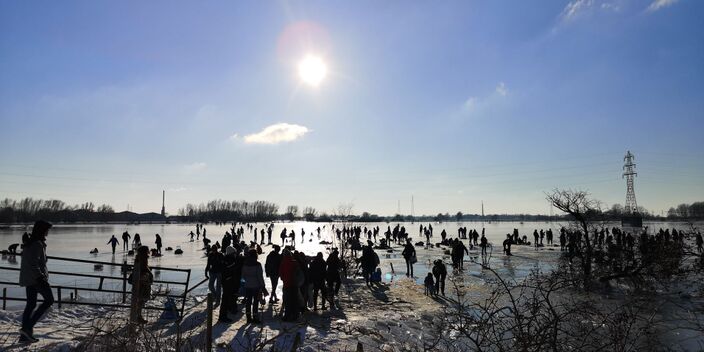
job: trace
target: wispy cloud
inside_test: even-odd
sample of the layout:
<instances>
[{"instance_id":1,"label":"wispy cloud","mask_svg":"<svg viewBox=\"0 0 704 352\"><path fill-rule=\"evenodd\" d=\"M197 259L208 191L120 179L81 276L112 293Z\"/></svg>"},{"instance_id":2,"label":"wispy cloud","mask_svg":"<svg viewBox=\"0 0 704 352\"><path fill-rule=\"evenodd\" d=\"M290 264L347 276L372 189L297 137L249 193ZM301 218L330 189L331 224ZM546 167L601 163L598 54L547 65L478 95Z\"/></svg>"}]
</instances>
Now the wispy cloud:
<instances>
[{"instance_id":1,"label":"wispy cloud","mask_svg":"<svg viewBox=\"0 0 704 352\"><path fill-rule=\"evenodd\" d=\"M594 0L573 0L568 3L563 10L560 15L561 20L565 21L569 21L574 19L592 7L594 3Z\"/></svg>"},{"instance_id":2,"label":"wispy cloud","mask_svg":"<svg viewBox=\"0 0 704 352\"><path fill-rule=\"evenodd\" d=\"M292 142L302 137L310 131L307 127L299 125L286 123L278 123L266 127L260 132L244 136L245 143L252 144L276 144L284 142Z\"/></svg>"},{"instance_id":3,"label":"wispy cloud","mask_svg":"<svg viewBox=\"0 0 704 352\"><path fill-rule=\"evenodd\" d=\"M473 114L481 111L493 105L497 104L506 99L507 95L509 94L509 90L503 81L498 83L493 92L490 93L482 97L475 96L471 96L465 100L462 106L462 112L466 114Z\"/></svg>"},{"instance_id":4,"label":"wispy cloud","mask_svg":"<svg viewBox=\"0 0 704 352\"><path fill-rule=\"evenodd\" d=\"M508 94L508 90L506 87L504 82L499 82L495 90L496 92L497 93L502 96L506 96Z\"/></svg>"},{"instance_id":5,"label":"wispy cloud","mask_svg":"<svg viewBox=\"0 0 704 352\"><path fill-rule=\"evenodd\" d=\"M203 162L196 162L186 165L184 165L183 169L187 172L191 173L205 170L207 168L207 164Z\"/></svg>"},{"instance_id":6,"label":"wispy cloud","mask_svg":"<svg viewBox=\"0 0 704 352\"><path fill-rule=\"evenodd\" d=\"M649 12L653 12L672 5L679 1L677 0L655 0L648 6L647 11Z\"/></svg>"}]
</instances>

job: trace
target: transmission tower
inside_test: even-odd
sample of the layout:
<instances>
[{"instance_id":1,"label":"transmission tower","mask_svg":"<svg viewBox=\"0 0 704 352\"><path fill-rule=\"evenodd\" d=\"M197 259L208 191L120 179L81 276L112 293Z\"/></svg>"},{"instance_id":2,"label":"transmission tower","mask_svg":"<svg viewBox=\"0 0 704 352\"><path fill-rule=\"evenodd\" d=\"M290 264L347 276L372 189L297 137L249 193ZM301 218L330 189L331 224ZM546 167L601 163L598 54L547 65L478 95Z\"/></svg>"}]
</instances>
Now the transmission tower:
<instances>
[{"instance_id":1,"label":"transmission tower","mask_svg":"<svg viewBox=\"0 0 704 352\"><path fill-rule=\"evenodd\" d=\"M634 189L634 177L638 175L635 171L634 155L629 151L628 151L624 158L624 164L623 168L624 170L623 177L626 178L627 188L626 198L625 209L627 213L637 213L637 206L635 194Z\"/></svg>"}]
</instances>

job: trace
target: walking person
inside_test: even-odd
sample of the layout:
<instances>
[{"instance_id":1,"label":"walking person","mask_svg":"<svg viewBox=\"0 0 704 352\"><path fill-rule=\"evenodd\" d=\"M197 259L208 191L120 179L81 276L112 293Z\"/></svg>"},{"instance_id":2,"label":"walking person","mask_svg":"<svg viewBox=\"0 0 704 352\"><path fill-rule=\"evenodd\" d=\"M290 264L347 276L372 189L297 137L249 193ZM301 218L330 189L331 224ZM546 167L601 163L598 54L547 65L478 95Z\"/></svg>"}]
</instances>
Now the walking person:
<instances>
[{"instance_id":1,"label":"walking person","mask_svg":"<svg viewBox=\"0 0 704 352\"><path fill-rule=\"evenodd\" d=\"M328 291L328 297L330 301L330 307L335 308L334 298L338 294L341 284L341 280L340 271L342 267L342 263L339 257L339 253L337 249L334 249L332 253L330 253L326 261L326 272L325 277L327 286L326 287Z\"/></svg>"},{"instance_id":2,"label":"walking person","mask_svg":"<svg viewBox=\"0 0 704 352\"><path fill-rule=\"evenodd\" d=\"M276 291L278 285L279 279L279 269L281 262L281 254L279 253L280 247L277 245L273 245L273 250L267 256L265 263L265 272L267 277L269 277L271 284L271 293L269 297L269 303L278 302L279 300L277 296Z\"/></svg>"},{"instance_id":3,"label":"walking person","mask_svg":"<svg viewBox=\"0 0 704 352\"><path fill-rule=\"evenodd\" d=\"M268 293L265 287L264 276L262 266L257 260L258 255L256 249L250 249L247 253L247 257L242 267L242 277L245 281L245 300L247 323L260 324L261 322L258 317L258 310L260 298Z\"/></svg>"},{"instance_id":4,"label":"walking person","mask_svg":"<svg viewBox=\"0 0 704 352\"><path fill-rule=\"evenodd\" d=\"M123 245L123 250L125 251L129 250L129 246L130 240L131 237L127 231L126 231L122 233Z\"/></svg>"},{"instance_id":5,"label":"walking person","mask_svg":"<svg viewBox=\"0 0 704 352\"><path fill-rule=\"evenodd\" d=\"M402 256L404 257L406 265L407 271L406 276L410 277L414 277L413 270L413 264L417 261L415 248L413 246L410 239L407 239L407 241L402 252Z\"/></svg>"},{"instance_id":6,"label":"walking person","mask_svg":"<svg viewBox=\"0 0 704 352\"><path fill-rule=\"evenodd\" d=\"M313 285L313 303L314 311L317 311L317 306L318 296L319 292L322 296L322 310L326 310L326 300L325 279L327 266L323 256L322 252L318 252L316 256L310 265L309 272L310 280Z\"/></svg>"},{"instance_id":7,"label":"walking person","mask_svg":"<svg viewBox=\"0 0 704 352\"><path fill-rule=\"evenodd\" d=\"M111 244L112 249L112 253L115 254L117 244L118 245L119 245L119 241L118 240L115 236L116 235L112 235L111 239L107 242L107 244Z\"/></svg>"},{"instance_id":8,"label":"walking person","mask_svg":"<svg viewBox=\"0 0 704 352\"><path fill-rule=\"evenodd\" d=\"M139 323L143 324L147 322L142 316L142 310L145 303L151 298L151 286L153 282L153 275L148 266L149 251L149 247L145 246L140 246L137 250L137 254L134 262L133 271L128 280L132 286L132 299L130 315L130 321L134 323Z\"/></svg>"},{"instance_id":9,"label":"walking person","mask_svg":"<svg viewBox=\"0 0 704 352\"><path fill-rule=\"evenodd\" d=\"M205 272L205 276L209 281L208 286L210 291L213 295L214 307L218 307L220 303L221 288L222 282L222 274L224 263L224 257L222 253L218 251L217 246L213 245L209 252Z\"/></svg>"},{"instance_id":10,"label":"walking person","mask_svg":"<svg viewBox=\"0 0 704 352\"><path fill-rule=\"evenodd\" d=\"M33 335L33 329L35 325L49 307L53 304L54 300L53 294L50 286L48 282L48 270L46 264L47 260L46 251L46 239L48 232L52 225L46 221L40 220L35 223L30 237L28 242L23 249L21 265L19 277L19 285L26 287L26 304L22 318L22 326L20 330L20 342L37 342L38 340ZM42 294L43 302L35 312L38 294Z\"/></svg>"}]
</instances>

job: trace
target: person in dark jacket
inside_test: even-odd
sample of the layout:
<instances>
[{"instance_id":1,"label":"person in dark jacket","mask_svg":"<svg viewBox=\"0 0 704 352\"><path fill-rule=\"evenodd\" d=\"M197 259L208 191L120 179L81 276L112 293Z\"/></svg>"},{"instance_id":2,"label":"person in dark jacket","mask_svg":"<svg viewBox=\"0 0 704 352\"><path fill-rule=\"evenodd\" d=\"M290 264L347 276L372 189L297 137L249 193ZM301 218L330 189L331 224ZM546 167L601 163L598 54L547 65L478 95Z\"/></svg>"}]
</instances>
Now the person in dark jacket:
<instances>
[{"instance_id":1,"label":"person in dark jacket","mask_svg":"<svg viewBox=\"0 0 704 352\"><path fill-rule=\"evenodd\" d=\"M223 254L218 251L217 246L213 245L208 254L208 258L205 270L205 277L210 280L208 286L210 291L213 295L214 307L218 307L220 303L220 298L222 281L223 261Z\"/></svg>"},{"instance_id":2,"label":"person in dark jacket","mask_svg":"<svg viewBox=\"0 0 704 352\"><path fill-rule=\"evenodd\" d=\"M235 286L239 286L239 282L235 283L235 269L236 251L234 247L228 246L225 250L225 255L223 259L222 284L222 296L218 321L224 323L230 323L233 321L228 317L228 313L236 306Z\"/></svg>"},{"instance_id":3,"label":"person in dark jacket","mask_svg":"<svg viewBox=\"0 0 704 352\"><path fill-rule=\"evenodd\" d=\"M162 247L162 240L160 235L156 233L155 238L156 236L155 243L157 251L157 252L160 256L162 253L161 249Z\"/></svg>"},{"instance_id":4,"label":"person in dark jacket","mask_svg":"<svg viewBox=\"0 0 704 352\"><path fill-rule=\"evenodd\" d=\"M342 269L342 263L339 257L339 253L337 249L335 249L331 252L326 261L326 280L328 293L328 297L330 300L330 304L331 308L335 308L334 299L337 294L338 295L341 284L340 270Z\"/></svg>"},{"instance_id":5,"label":"person in dark jacket","mask_svg":"<svg viewBox=\"0 0 704 352\"><path fill-rule=\"evenodd\" d=\"M327 265L325 261L321 252L318 252L316 256L310 265L309 274L310 280L313 285L313 300L314 310L317 311L318 294L321 293L323 297L322 298L322 310L326 309L325 285L325 281Z\"/></svg>"},{"instance_id":6,"label":"person in dark jacket","mask_svg":"<svg viewBox=\"0 0 704 352\"><path fill-rule=\"evenodd\" d=\"M283 321L295 321L298 319L300 294L299 285L298 281L303 281L303 274L300 270L298 263L294 258L292 254L288 249L284 249L282 253L282 257L279 270L279 274L283 284L283 300L284 312Z\"/></svg>"},{"instance_id":7,"label":"person in dark jacket","mask_svg":"<svg viewBox=\"0 0 704 352\"><path fill-rule=\"evenodd\" d=\"M407 243L406 243L402 252L402 256L404 257L406 264L407 271L406 276L413 277L414 275L413 271L413 267L414 261L416 257L416 252L410 240L411 239L407 239Z\"/></svg>"},{"instance_id":8,"label":"person in dark jacket","mask_svg":"<svg viewBox=\"0 0 704 352\"><path fill-rule=\"evenodd\" d=\"M272 251L267 256L265 263L265 270L266 276L270 278L271 286L271 293L269 299L270 304L271 303L280 301L277 296L276 291L278 285L279 277L279 269L281 262L281 255L279 252L280 248L278 245L274 245Z\"/></svg>"},{"instance_id":9,"label":"person in dark jacket","mask_svg":"<svg viewBox=\"0 0 704 352\"><path fill-rule=\"evenodd\" d=\"M447 274L447 270L446 266L441 259L436 259L432 269L432 273L435 278L435 291L434 289L436 295L441 293L444 297L445 293L445 282Z\"/></svg>"},{"instance_id":10,"label":"person in dark jacket","mask_svg":"<svg viewBox=\"0 0 704 352\"><path fill-rule=\"evenodd\" d=\"M362 268L364 278L367 285L370 285L371 281L371 276L374 272L378 263L378 256L374 252L371 245L368 245L363 248L363 253L359 260Z\"/></svg>"},{"instance_id":11,"label":"person in dark jacket","mask_svg":"<svg viewBox=\"0 0 704 352\"><path fill-rule=\"evenodd\" d=\"M118 245L119 245L119 241L113 234L111 238L107 243L107 244L111 244L112 248L112 253L115 254L117 244Z\"/></svg>"},{"instance_id":12,"label":"person in dark jacket","mask_svg":"<svg viewBox=\"0 0 704 352\"><path fill-rule=\"evenodd\" d=\"M30 239L28 243L23 250L19 279L19 285L26 287L26 304L22 318L22 326L20 330L20 341L25 342L34 342L38 341L33 335L33 328L37 322L54 301L53 293L48 282L48 270L46 264L47 260L46 253L46 244L45 242L49 229L53 226L49 223L42 220L35 222ZM43 296L43 302L35 312L34 309L36 306L38 293Z\"/></svg>"}]
</instances>

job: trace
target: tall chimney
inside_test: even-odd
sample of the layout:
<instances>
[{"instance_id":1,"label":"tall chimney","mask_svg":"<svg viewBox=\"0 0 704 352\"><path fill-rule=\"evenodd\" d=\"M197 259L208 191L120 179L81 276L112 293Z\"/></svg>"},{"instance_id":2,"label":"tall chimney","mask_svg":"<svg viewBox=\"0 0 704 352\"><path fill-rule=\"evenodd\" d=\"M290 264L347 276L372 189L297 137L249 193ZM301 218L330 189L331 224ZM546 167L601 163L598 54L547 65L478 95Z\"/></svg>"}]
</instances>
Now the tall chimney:
<instances>
[{"instance_id":1,"label":"tall chimney","mask_svg":"<svg viewBox=\"0 0 704 352\"><path fill-rule=\"evenodd\" d=\"M161 215L164 216L165 216L165 190L163 190L162 197L162 204Z\"/></svg>"}]
</instances>

